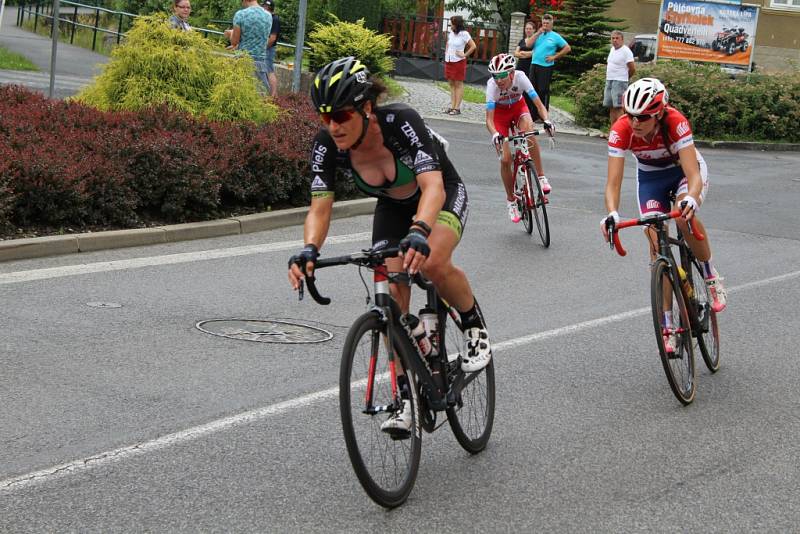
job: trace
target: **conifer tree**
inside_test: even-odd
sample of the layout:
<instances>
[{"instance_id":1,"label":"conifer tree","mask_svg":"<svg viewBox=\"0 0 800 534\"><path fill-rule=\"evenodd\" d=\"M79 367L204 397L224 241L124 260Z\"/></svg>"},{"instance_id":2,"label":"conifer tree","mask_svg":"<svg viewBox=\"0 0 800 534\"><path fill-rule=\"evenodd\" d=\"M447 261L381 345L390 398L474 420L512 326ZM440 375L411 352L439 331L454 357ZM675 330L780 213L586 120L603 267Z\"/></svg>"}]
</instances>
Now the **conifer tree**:
<instances>
[{"instance_id":1,"label":"conifer tree","mask_svg":"<svg viewBox=\"0 0 800 534\"><path fill-rule=\"evenodd\" d=\"M330 12L336 15L340 20L350 22L356 22L361 19L364 19L366 28L373 30L378 31L381 21L381 3L376 0L329 0L328 5Z\"/></svg>"},{"instance_id":2,"label":"conifer tree","mask_svg":"<svg viewBox=\"0 0 800 534\"><path fill-rule=\"evenodd\" d=\"M610 41L609 35L612 30L621 28L613 24L623 20L609 17L606 13L609 7L613 4L613 0L564 0L560 10L552 13L556 19L554 29L566 39L571 48L571 52L558 60L555 73L560 79L575 80L584 72L591 69L596 63L605 63L609 51Z\"/></svg>"}]
</instances>

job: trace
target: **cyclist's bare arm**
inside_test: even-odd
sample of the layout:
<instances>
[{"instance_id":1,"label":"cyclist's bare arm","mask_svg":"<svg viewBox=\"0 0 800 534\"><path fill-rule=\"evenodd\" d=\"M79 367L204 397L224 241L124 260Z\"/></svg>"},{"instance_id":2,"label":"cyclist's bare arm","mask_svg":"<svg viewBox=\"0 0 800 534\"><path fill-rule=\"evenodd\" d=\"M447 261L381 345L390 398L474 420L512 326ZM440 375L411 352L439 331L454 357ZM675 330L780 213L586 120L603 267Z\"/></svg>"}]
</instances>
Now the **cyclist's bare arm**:
<instances>
[{"instance_id":1,"label":"cyclist's bare arm","mask_svg":"<svg viewBox=\"0 0 800 534\"><path fill-rule=\"evenodd\" d=\"M618 210L624 170L624 158L620 157L616 157L608 156L608 166L607 181L605 191L605 201L607 212L610 214ZM601 227L604 237L608 240L608 234L604 223Z\"/></svg>"},{"instance_id":2,"label":"cyclist's bare arm","mask_svg":"<svg viewBox=\"0 0 800 534\"><path fill-rule=\"evenodd\" d=\"M682 148L678 151L681 167L688 181L688 195L695 199L699 203L703 184L699 164L697 158L695 146L692 144ZM684 212L684 216L689 220L692 215L692 210L687 208Z\"/></svg>"},{"instance_id":3,"label":"cyclist's bare arm","mask_svg":"<svg viewBox=\"0 0 800 534\"><path fill-rule=\"evenodd\" d=\"M491 135L497 134L494 124L494 109L488 110L487 108L486 113L486 125L487 129Z\"/></svg>"},{"instance_id":4,"label":"cyclist's bare arm","mask_svg":"<svg viewBox=\"0 0 800 534\"><path fill-rule=\"evenodd\" d=\"M304 226L304 244L314 244L318 249L321 248L327 236L332 215L333 197L312 198L311 205ZM290 265L288 274L290 283L294 289L298 289L300 282L303 278L303 274L296 264ZM313 265L309 262L306 267L309 276L313 271Z\"/></svg>"},{"instance_id":5,"label":"cyclist's bare arm","mask_svg":"<svg viewBox=\"0 0 800 534\"><path fill-rule=\"evenodd\" d=\"M544 121L549 120L549 115L547 110L539 97L538 96L532 100L536 108L540 118Z\"/></svg>"},{"instance_id":6,"label":"cyclist's bare arm","mask_svg":"<svg viewBox=\"0 0 800 534\"><path fill-rule=\"evenodd\" d=\"M332 216L333 196L318 198L312 198L311 204L304 225L304 242L313 244L321 248L327 236Z\"/></svg>"}]
</instances>

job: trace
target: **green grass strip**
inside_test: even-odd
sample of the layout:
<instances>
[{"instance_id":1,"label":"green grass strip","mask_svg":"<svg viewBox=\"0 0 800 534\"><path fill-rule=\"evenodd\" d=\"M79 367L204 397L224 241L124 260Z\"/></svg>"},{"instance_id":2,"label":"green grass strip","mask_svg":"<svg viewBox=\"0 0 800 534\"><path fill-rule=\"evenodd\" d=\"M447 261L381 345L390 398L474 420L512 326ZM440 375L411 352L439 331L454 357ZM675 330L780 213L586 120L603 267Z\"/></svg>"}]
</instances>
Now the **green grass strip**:
<instances>
[{"instance_id":1,"label":"green grass strip","mask_svg":"<svg viewBox=\"0 0 800 534\"><path fill-rule=\"evenodd\" d=\"M0 69L8 70L29 71L39 71L38 67L23 56L0 46Z\"/></svg>"}]
</instances>

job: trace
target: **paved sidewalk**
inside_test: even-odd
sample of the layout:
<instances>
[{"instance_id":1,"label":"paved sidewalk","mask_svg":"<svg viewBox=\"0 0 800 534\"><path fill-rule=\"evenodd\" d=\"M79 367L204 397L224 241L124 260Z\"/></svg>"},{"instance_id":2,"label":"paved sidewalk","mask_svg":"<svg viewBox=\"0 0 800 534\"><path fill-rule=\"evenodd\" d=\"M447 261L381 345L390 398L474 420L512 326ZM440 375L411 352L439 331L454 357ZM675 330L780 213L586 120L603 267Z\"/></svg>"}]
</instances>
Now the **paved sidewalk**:
<instances>
[{"instance_id":1,"label":"paved sidewalk","mask_svg":"<svg viewBox=\"0 0 800 534\"><path fill-rule=\"evenodd\" d=\"M0 70L0 84L13 84L22 85L47 94L49 87L52 40L48 37L30 32L16 26L17 6L6 6L0 30L0 46L24 56L39 68L40 72ZM109 61L108 57L77 46L59 42L57 46L55 80L56 98L62 98L76 94L80 89L89 84L94 76L100 74L103 65Z\"/></svg>"},{"instance_id":2,"label":"paved sidewalk","mask_svg":"<svg viewBox=\"0 0 800 534\"><path fill-rule=\"evenodd\" d=\"M449 115L443 112L450 104L450 96L448 92L438 87L434 81L407 77L395 77L394 79L401 84L407 93L396 101L405 102L412 106L426 119L448 120L481 124L485 124L485 107L483 103L479 104L463 101L461 114L456 116ZM598 130L577 126L571 114L551 106L549 113L556 126L556 132L569 134L598 136L602 133ZM472 87L482 92L485 90L485 86L472 85Z\"/></svg>"}]
</instances>

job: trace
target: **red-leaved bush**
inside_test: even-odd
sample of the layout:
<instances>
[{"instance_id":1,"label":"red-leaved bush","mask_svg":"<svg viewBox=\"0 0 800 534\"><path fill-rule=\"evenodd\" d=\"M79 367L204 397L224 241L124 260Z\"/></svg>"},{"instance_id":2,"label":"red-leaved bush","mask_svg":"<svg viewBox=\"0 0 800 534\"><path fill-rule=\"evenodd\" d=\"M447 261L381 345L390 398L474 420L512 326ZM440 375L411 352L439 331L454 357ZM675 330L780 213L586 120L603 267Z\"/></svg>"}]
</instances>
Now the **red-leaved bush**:
<instances>
[{"instance_id":1,"label":"red-leaved bush","mask_svg":"<svg viewBox=\"0 0 800 534\"><path fill-rule=\"evenodd\" d=\"M0 87L0 228L87 228L95 227L124 228L145 224L204 220L231 213L262 210L270 206L301 206L309 203L309 149L319 124L306 96L295 95L280 97L277 102L284 112L276 122L261 126L250 123L222 123L200 120L164 108L135 112L102 112L78 103L50 100L20 87ZM355 188L345 180L338 180L337 199L355 196Z\"/></svg>"}]
</instances>

